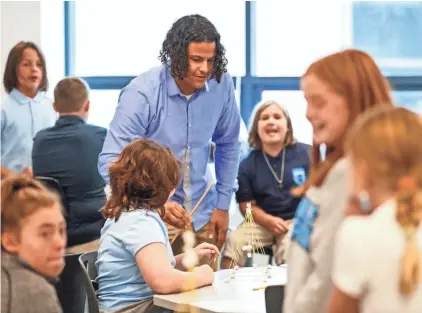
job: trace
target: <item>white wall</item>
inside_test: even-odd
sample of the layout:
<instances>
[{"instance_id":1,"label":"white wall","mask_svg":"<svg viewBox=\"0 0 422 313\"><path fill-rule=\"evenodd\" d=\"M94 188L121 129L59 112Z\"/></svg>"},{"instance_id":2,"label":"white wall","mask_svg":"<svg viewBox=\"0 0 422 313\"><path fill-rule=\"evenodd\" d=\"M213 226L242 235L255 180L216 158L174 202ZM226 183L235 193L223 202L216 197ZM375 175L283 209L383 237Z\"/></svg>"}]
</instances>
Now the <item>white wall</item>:
<instances>
[{"instance_id":1,"label":"white wall","mask_svg":"<svg viewBox=\"0 0 422 313\"><path fill-rule=\"evenodd\" d=\"M0 1L1 11L1 77L3 80L4 67L10 49L19 41L23 40L28 41L32 41L39 45L41 44L41 25L40 20L41 16L40 12L41 8L40 2L36 1ZM4 93L3 83L2 85L2 93Z\"/></svg>"},{"instance_id":2,"label":"white wall","mask_svg":"<svg viewBox=\"0 0 422 313\"><path fill-rule=\"evenodd\" d=\"M64 46L63 1L0 1L0 11L1 29L0 34L1 44L0 48L1 58L0 70L1 76L1 82L3 79L4 67L10 50L18 41L31 41L37 44L42 50L46 58L48 76L50 83L49 94L51 95L57 81L63 77L64 73ZM3 83L1 83L0 93L3 97L5 94Z\"/></svg>"}]
</instances>

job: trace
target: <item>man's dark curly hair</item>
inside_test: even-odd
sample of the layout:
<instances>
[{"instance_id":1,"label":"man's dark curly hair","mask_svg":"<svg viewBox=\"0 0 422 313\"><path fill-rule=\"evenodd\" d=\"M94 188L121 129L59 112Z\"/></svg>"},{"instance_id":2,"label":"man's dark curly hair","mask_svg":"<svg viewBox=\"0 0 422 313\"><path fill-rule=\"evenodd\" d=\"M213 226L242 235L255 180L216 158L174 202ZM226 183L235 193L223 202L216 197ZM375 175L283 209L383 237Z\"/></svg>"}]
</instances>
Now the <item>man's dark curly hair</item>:
<instances>
[{"instance_id":1,"label":"man's dark curly hair","mask_svg":"<svg viewBox=\"0 0 422 313\"><path fill-rule=\"evenodd\" d=\"M176 21L168 32L162 46L159 57L162 63L171 69L171 75L175 78L182 79L186 76L189 64L188 57L188 47L191 42L215 42L216 46L216 54L213 69L210 78L215 78L219 83L223 74L227 71L226 67L228 62L225 56L225 49L220 40L220 35L213 24L206 18L200 15L196 14L182 17Z\"/></svg>"}]
</instances>

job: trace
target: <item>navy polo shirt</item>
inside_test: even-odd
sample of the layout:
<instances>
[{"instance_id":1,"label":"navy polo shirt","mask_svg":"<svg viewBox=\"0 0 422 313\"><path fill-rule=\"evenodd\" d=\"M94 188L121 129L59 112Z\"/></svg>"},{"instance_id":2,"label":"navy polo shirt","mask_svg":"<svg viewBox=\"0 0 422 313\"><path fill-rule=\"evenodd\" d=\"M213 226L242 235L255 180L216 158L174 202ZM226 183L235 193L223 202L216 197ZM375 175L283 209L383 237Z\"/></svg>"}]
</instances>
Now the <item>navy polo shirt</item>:
<instances>
[{"instance_id":1,"label":"navy polo shirt","mask_svg":"<svg viewBox=\"0 0 422 313\"><path fill-rule=\"evenodd\" d=\"M106 198L104 190L105 184L97 169L98 156L102 149L107 130L104 128L88 124L80 116L61 116L53 127L38 132L34 139L32 158L34 176L44 176L54 178L58 180L65 194L68 205L67 219L68 235L68 246L85 243L99 238L101 229L105 220L99 210L104 206Z\"/></svg>"},{"instance_id":2,"label":"navy polo shirt","mask_svg":"<svg viewBox=\"0 0 422 313\"><path fill-rule=\"evenodd\" d=\"M309 169L310 159L310 146L302 143L290 144L286 149L285 164L283 186L280 191L279 185L268 166L261 150L253 150L240 164L238 176L238 180L239 188L236 194L236 198L239 203L244 202L253 201L268 214L280 217L287 220L293 218L298 204L301 198L292 197L291 189L296 186L303 184L307 177ZM267 156L270 164L279 178L280 176L283 151L281 151L279 155L275 157Z\"/></svg>"}]
</instances>

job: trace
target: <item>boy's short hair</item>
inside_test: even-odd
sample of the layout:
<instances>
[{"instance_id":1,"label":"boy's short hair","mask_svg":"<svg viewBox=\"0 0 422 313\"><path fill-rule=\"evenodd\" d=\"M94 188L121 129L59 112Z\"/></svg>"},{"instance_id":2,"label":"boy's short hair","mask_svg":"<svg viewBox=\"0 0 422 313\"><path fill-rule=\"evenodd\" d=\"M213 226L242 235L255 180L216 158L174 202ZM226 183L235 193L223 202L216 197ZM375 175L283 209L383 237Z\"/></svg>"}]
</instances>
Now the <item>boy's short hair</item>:
<instances>
[{"instance_id":1,"label":"boy's short hair","mask_svg":"<svg viewBox=\"0 0 422 313\"><path fill-rule=\"evenodd\" d=\"M69 77L63 79L59 81L54 90L54 101L56 105L57 109L59 113L69 113L78 112L89 98L89 87L87 83L83 80L79 78L73 77Z\"/></svg>"}]
</instances>

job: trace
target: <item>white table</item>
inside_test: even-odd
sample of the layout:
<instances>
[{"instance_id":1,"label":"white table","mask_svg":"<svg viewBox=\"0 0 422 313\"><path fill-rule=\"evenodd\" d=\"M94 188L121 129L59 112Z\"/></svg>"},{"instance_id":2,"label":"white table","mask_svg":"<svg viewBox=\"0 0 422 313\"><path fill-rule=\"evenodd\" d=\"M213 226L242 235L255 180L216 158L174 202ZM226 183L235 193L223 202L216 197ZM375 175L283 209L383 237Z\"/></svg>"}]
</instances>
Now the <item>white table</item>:
<instances>
[{"instance_id":1,"label":"white table","mask_svg":"<svg viewBox=\"0 0 422 313\"><path fill-rule=\"evenodd\" d=\"M265 313L265 295L263 289L254 291L253 288L271 285L282 285L287 283L287 268L284 266L273 266L271 270L272 276L267 282L263 282L264 275L259 275L254 277L248 276L243 276L245 272L256 271L256 269L250 268L246 268L240 269L239 274L235 279L225 283L225 279L230 275L230 270L221 270L215 273L215 279L213 285L184 293L168 295L154 295L154 304L161 307L180 312L189 312L190 308L194 308L196 312L203 313Z\"/></svg>"}]
</instances>

